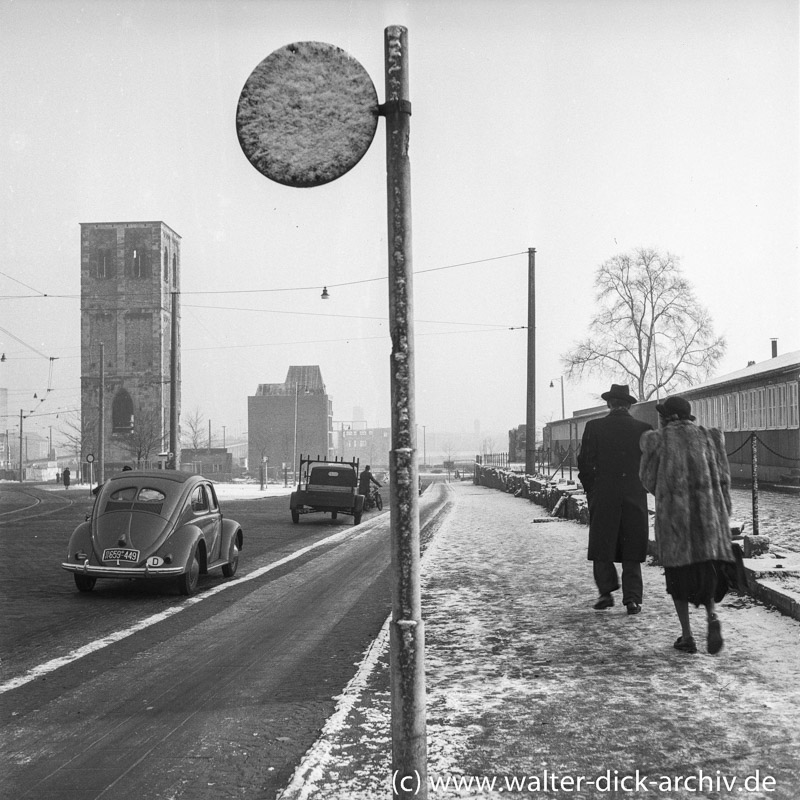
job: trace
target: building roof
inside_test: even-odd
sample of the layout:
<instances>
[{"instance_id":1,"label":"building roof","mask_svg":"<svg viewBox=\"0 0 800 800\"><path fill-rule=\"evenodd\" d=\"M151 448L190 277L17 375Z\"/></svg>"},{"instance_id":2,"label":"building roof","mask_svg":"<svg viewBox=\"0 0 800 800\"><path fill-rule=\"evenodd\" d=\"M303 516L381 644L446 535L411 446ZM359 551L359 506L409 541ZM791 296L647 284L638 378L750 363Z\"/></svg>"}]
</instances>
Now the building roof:
<instances>
[{"instance_id":1,"label":"building roof","mask_svg":"<svg viewBox=\"0 0 800 800\"><path fill-rule=\"evenodd\" d=\"M167 229L178 238L183 238L177 232L164 222L160 220L152 220L148 221L128 221L79 223L80 227L95 228L107 226L112 227L124 226L127 227L134 227L160 225Z\"/></svg>"},{"instance_id":2,"label":"building roof","mask_svg":"<svg viewBox=\"0 0 800 800\"><path fill-rule=\"evenodd\" d=\"M680 393L689 395L724 384L755 378L774 371L800 369L800 349L756 363L751 364L743 369L710 379L702 383L688 387Z\"/></svg>"},{"instance_id":3,"label":"building roof","mask_svg":"<svg viewBox=\"0 0 800 800\"><path fill-rule=\"evenodd\" d=\"M290 395L296 392L315 394L325 394L326 392L320 369L318 365L289 366L285 383L259 384L255 396L276 395Z\"/></svg>"},{"instance_id":4,"label":"building roof","mask_svg":"<svg viewBox=\"0 0 800 800\"><path fill-rule=\"evenodd\" d=\"M712 378L702 383L690 386L676 392L689 398L708 390L744 380L752 379L774 372L800 370L800 350L796 350L748 366L734 372ZM575 410L569 419L591 415L604 410L608 407L604 404L597 406ZM656 399L651 397L649 401L640 401L640 403L652 401ZM563 421L553 419L553 423Z\"/></svg>"}]
</instances>

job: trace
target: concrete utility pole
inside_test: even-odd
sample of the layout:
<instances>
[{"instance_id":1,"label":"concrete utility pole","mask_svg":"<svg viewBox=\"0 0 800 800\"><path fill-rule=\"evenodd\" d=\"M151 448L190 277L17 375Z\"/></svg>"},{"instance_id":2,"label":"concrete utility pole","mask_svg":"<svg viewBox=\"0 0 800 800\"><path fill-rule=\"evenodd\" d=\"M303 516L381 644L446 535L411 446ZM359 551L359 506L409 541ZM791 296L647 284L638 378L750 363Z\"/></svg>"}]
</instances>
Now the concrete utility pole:
<instances>
[{"instance_id":1,"label":"concrete utility pole","mask_svg":"<svg viewBox=\"0 0 800 800\"><path fill-rule=\"evenodd\" d=\"M178 292L174 291L171 294L171 336L170 359L170 417L169 450L171 455L168 461L168 467L172 469L179 469L180 463L178 432L179 425L178 404Z\"/></svg>"},{"instance_id":2,"label":"concrete utility pole","mask_svg":"<svg viewBox=\"0 0 800 800\"><path fill-rule=\"evenodd\" d=\"M104 343L100 343L100 358L98 408L98 448L97 461L98 465L97 480L99 485L104 482L104 471L105 459L104 455L105 445L105 426L104 373L105 368L104 355Z\"/></svg>"},{"instance_id":3,"label":"concrete utility pole","mask_svg":"<svg viewBox=\"0 0 800 800\"><path fill-rule=\"evenodd\" d=\"M425 717L424 629L421 612L419 559L420 555L417 469L414 438L415 414L413 306L412 277L410 165L408 156L411 108L409 97L409 83L407 30L399 25L385 28L385 100L388 218L389 310L392 344L391 362L392 446L390 461L391 541L393 576L390 652L393 751L392 782L394 795L403 798L427 798L427 747Z\"/></svg>"},{"instance_id":4,"label":"concrete utility pole","mask_svg":"<svg viewBox=\"0 0 800 800\"><path fill-rule=\"evenodd\" d=\"M22 484L23 480L23 409L20 409L19 436L19 482Z\"/></svg>"},{"instance_id":5,"label":"concrete utility pole","mask_svg":"<svg viewBox=\"0 0 800 800\"><path fill-rule=\"evenodd\" d=\"M535 365L535 248L529 248L528 291L528 321L527 382L526 447L525 470L526 474L535 474L536 438Z\"/></svg>"}]
</instances>

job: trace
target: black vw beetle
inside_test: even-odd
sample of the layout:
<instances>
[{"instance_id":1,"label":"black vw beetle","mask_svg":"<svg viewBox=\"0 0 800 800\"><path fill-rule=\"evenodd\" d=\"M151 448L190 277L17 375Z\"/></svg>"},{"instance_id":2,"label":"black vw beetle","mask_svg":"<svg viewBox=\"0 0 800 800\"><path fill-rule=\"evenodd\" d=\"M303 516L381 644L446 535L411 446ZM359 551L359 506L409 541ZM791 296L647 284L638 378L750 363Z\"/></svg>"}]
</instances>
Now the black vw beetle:
<instances>
[{"instance_id":1,"label":"black vw beetle","mask_svg":"<svg viewBox=\"0 0 800 800\"><path fill-rule=\"evenodd\" d=\"M106 480L98 492L90 518L76 528L70 539L67 559L61 566L73 574L78 589L83 592L92 591L98 578L173 578L182 594L189 595L195 591L200 575L220 567L225 578L235 575L244 534L238 522L223 517L212 482L198 475L178 471L156 470L152 471L125 471Z\"/></svg>"}]
</instances>

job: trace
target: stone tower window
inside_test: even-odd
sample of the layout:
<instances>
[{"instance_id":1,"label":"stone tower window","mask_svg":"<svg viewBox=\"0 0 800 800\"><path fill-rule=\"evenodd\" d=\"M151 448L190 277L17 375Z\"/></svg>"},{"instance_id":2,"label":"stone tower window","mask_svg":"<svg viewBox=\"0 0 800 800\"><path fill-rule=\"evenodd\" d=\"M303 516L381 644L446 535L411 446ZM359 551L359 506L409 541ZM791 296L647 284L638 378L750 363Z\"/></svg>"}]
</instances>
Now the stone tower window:
<instances>
[{"instance_id":1,"label":"stone tower window","mask_svg":"<svg viewBox=\"0 0 800 800\"><path fill-rule=\"evenodd\" d=\"M115 265L113 259L113 251L109 248L99 248L97 252L97 278L102 279L114 277L115 273Z\"/></svg>"},{"instance_id":2,"label":"stone tower window","mask_svg":"<svg viewBox=\"0 0 800 800\"><path fill-rule=\"evenodd\" d=\"M156 278L160 273L161 264L160 257L160 245L151 248L151 240L150 231L145 228L130 228L125 231L125 273L127 278L150 278L154 270Z\"/></svg>"},{"instance_id":3,"label":"stone tower window","mask_svg":"<svg viewBox=\"0 0 800 800\"><path fill-rule=\"evenodd\" d=\"M132 253L131 276L137 278L146 277L146 252L141 246L133 249Z\"/></svg>"},{"instance_id":4,"label":"stone tower window","mask_svg":"<svg viewBox=\"0 0 800 800\"><path fill-rule=\"evenodd\" d=\"M112 405L112 428L114 433L128 433L132 432L134 423L133 406L133 402L129 393L125 389L120 389L115 396Z\"/></svg>"},{"instance_id":5,"label":"stone tower window","mask_svg":"<svg viewBox=\"0 0 800 800\"><path fill-rule=\"evenodd\" d=\"M163 257L163 268L164 272L163 276L163 280L168 283L169 281L169 260L168 251L165 246Z\"/></svg>"}]
</instances>

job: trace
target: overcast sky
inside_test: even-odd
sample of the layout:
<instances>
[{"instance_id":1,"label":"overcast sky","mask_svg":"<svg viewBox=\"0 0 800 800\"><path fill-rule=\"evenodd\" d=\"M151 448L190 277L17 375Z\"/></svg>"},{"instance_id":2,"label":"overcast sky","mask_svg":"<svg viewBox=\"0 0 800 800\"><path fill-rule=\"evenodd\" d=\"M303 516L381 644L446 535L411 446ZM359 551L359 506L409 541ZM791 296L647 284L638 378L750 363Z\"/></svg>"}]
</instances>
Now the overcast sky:
<instances>
[{"instance_id":1,"label":"overcast sky","mask_svg":"<svg viewBox=\"0 0 800 800\"><path fill-rule=\"evenodd\" d=\"M365 158L337 182L311 189L289 188L267 180L252 167L238 146L235 107L245 81L262 58L293 41L324 41L343 48L364 66L384 101L384 28L398 23L409 30L413 260L415 279L417 423L433 430L503 432L525 422L528 248L537 249L537 420L560 417L560 355L584 334L594 309L593 272L609 257L642 246L673 252L729 345L719 375L769 357L772 336L782 352L800 349L798 253L798 3L794 0L422 0L379 2L372 0L137 0L0 0L2 175L0 298L0 385L9 388L10 429L21 409L38 408L27 425L57 425L55 413L80 407L80 222L162 220L182 236L183 415L196 409L231 434L246 428L247 397L263 382L281 382L292 364L320 364L337 420L350 420L359 405L371 425L387 425L390 417L384 122ZM593 405L612 380L603 378L565 384L566 411Z\"/></svg>"}]
</instances>

